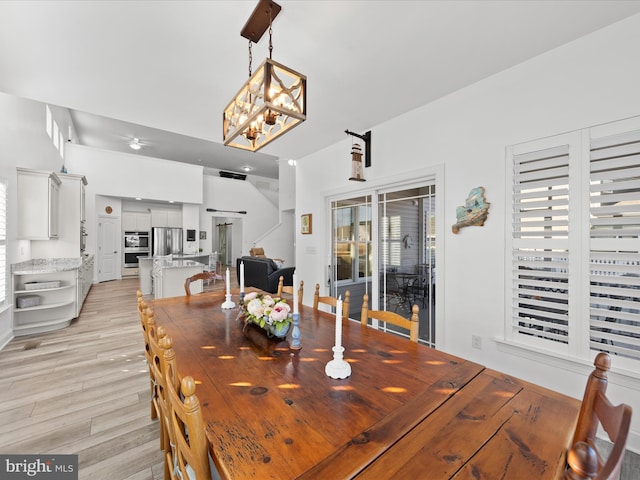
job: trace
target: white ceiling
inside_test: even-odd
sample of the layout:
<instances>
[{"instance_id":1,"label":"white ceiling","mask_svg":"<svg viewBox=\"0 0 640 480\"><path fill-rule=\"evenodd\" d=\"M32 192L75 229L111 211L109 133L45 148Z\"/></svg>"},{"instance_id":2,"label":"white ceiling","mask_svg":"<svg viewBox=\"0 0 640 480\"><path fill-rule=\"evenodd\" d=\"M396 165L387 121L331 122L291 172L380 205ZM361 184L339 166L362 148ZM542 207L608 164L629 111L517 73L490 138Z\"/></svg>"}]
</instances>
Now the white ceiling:
<instances>
[{"instance_id":1,"label":"white ceiling","mask_svg":"<svg viewBox=\"0 0 640 480\"><path fill-rule=\"evenodd\" d=\"M346 138L345 129L362 133L374 126L586 34L640 12L640 1L593 0L545 1L447 1L281 0L282 11L274 22L274 59L308 76L308 120L256 154L222 146L222 110L248 76L248 42L239 34L258 0L208 1L0 1L0 91L71 109L81 144L132 153L125 143L135 136L148 145L139 154L237 171L246 164L255 167L254 174L277 178L277 158L299 158ZM268 34L253 48L254 68L268 55Z\"/></svg>"}]
</instances>

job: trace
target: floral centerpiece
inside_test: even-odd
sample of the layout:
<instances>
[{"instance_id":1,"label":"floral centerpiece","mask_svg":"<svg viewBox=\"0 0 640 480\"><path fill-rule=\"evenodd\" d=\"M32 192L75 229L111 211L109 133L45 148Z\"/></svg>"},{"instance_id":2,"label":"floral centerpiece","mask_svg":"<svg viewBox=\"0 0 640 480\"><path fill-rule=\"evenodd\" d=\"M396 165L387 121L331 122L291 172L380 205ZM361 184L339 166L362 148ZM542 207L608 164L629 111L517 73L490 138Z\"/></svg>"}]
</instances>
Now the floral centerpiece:
<instances>
[{"instance_id":1,"label":"floral centerpiece","mask_svg":"<svg viewBox=\"0 0 640 480\"><path fill-rule=\"evenodd\" d=\"M245 294L244 301L241 306L241 311L244 312L245 322L255 324L266 331L268 336L272 336L284 338L288 332L292 319L290 315L290 306L286 303L285 299L279 298L274 298L269 295L255 292Z\"/></svg>"}]
</instances>

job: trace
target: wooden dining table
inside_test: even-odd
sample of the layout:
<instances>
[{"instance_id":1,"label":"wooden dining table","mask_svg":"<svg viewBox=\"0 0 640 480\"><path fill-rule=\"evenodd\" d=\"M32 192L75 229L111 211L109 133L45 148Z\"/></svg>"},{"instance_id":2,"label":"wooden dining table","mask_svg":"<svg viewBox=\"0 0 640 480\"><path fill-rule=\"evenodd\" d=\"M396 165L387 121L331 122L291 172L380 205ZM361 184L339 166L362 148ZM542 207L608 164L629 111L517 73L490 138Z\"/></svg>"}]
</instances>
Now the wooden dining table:
<instances>
[{"instance_id":1,"label":"wooden dining table","mask_svg":"<svg viewBox=\"0 0 640 480\"><path fill-rule=\"evenodd\" d=\"M351 365L351 375L343 380L328 377L324 366L332 359L336 325L335 315L304 306L300 313L300 349L291 349L291 330L284 340L270 339L256 326L245 324L237 309L221 309L224 296L218 292L151 301L157 322L172 338L179 375L195 377L212 458L222 477L229 479L439 479L557 479L562 475L579 408L580 401L463 359L353 321L342 322L343 357Z\"/></svg>"}]
</instances>

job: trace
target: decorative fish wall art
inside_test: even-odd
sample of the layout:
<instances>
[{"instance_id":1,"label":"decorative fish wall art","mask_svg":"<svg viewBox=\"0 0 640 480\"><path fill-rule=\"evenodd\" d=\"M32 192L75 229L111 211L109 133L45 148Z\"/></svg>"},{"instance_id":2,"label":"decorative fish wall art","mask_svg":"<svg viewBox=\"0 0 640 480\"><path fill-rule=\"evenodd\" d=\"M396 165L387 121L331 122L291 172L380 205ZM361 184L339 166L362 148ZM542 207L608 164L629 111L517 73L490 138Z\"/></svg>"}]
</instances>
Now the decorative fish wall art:
<instances>
[{"instance_id":1,"label":"decorative fish wall art","mask_svg":"<svg viewBox=\"0 0 640 480\"><path fill-rule=\"evenodd\" d=\"M453 234L457 234L461 228L469 226L483 226L488 216L488 212L490 207L490 203L486 202L485 195L485 191L484 187L476 187L471 190L468 197L465 202L465 206L458 206L456 210L457 221L452 227Z\"/></svg>"}]
</instances>

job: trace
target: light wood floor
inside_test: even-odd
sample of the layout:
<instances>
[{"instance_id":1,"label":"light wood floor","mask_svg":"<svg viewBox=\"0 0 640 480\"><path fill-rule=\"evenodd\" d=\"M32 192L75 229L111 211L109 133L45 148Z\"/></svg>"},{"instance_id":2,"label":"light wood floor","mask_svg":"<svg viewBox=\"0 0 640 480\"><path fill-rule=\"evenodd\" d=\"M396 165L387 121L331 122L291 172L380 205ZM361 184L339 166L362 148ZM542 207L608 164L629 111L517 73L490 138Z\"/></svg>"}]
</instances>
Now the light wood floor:
<instances>
[{"instance_id":1,"label":"light wood floor","mask_svg":"<svg viewBox=\"0 0 640 480\"><path fill-rule=\"evenodd\" d=\"M80 316L67 328L56 332L13 339L0 353L0 451L7 454L78 454L79 478L88 480L163 479L162 453L159 449L158 422L150 420L148 368L145 361L142 334L136 307L137 278L93 285Z\"/></svg>"}]
</instances>

